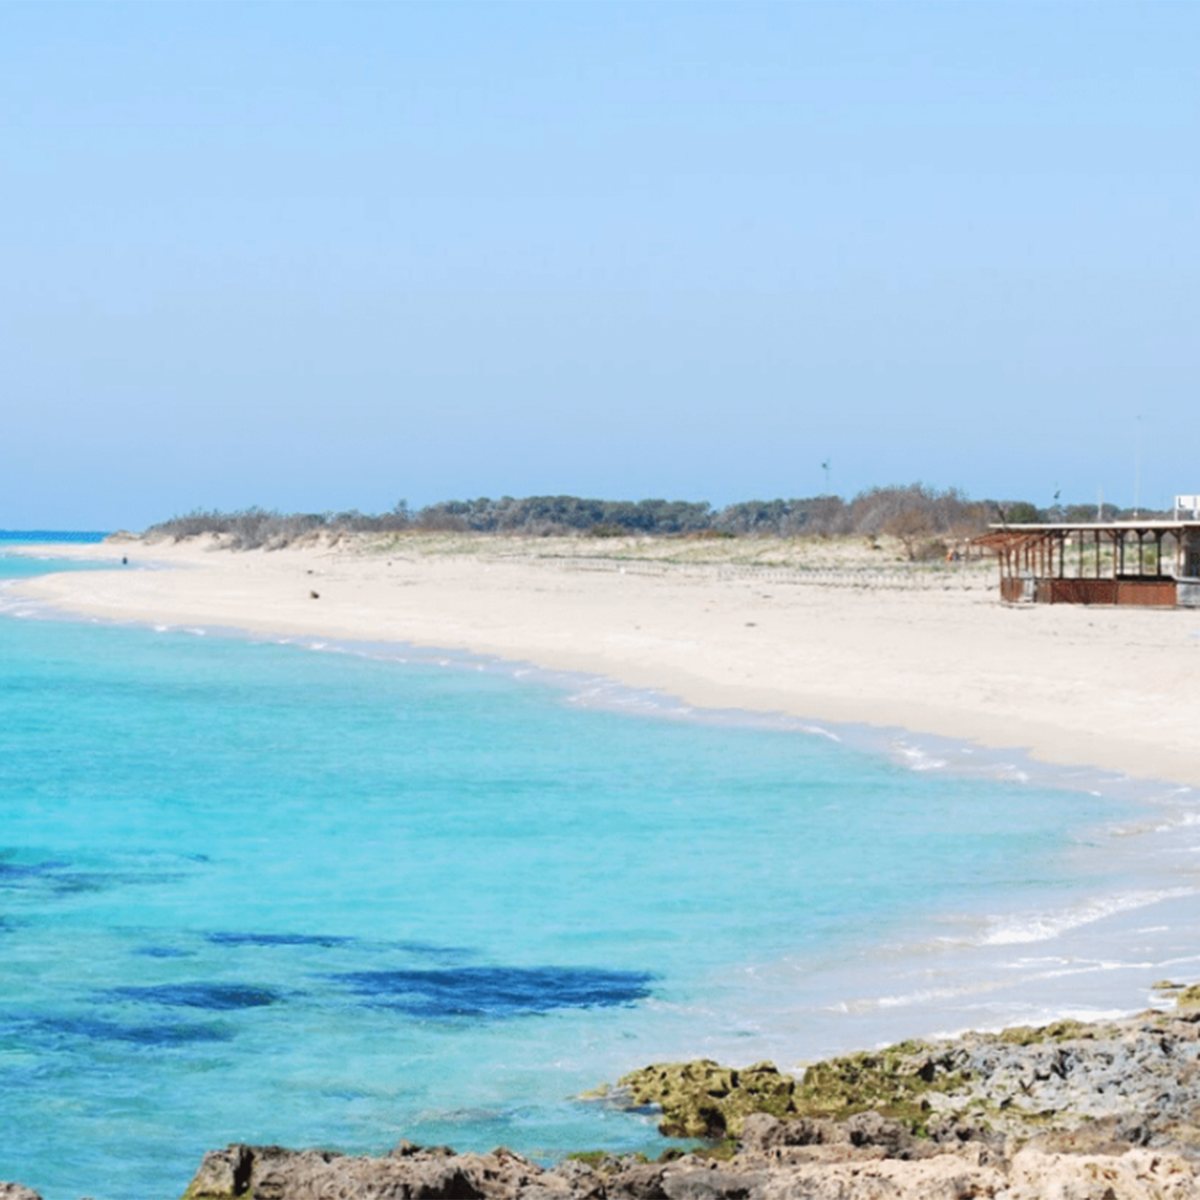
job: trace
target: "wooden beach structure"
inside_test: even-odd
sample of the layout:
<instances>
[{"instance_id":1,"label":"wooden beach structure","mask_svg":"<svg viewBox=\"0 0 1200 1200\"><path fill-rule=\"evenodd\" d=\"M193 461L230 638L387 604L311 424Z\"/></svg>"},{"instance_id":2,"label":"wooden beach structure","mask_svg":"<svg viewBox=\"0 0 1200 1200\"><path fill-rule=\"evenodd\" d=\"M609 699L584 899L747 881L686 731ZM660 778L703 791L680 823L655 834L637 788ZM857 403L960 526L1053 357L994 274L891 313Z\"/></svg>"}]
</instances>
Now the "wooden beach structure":
<instances>
[{"instance_id":1,"label":"wooden beach structure","mask_svg":"<svg viewBox=\"0 0 1200 1200\"><path fill-rule=\"evenodd\" d=\"M1000 565L1000 599L1010 603L1069 603L1200 608L1200 497L1178 497L1174 517L1087 523L1003 524L989 526L989 532L973 540L973 546L996 553ZM1181 500L1196 500L1189 517L1180 513Z\"/></svg>"}]
</instances>

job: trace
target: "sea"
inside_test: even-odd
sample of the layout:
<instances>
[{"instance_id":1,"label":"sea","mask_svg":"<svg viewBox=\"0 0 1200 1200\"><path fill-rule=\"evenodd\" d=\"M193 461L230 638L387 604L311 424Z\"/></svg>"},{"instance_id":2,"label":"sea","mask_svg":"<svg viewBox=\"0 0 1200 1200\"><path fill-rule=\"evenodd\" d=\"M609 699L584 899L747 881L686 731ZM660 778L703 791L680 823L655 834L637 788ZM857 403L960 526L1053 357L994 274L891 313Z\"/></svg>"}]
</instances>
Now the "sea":
<instances>
[{"instance_id":1,"label":"sea","mask_svg":"<svg viewBox=\"0 0 1200 1200\"><path fill-rule=\"evenodd\" d=\"M578 1149L661 1152L653 1117L585 1095L647 1063L706 1056L734 1066L768 1059L791 1071L819 1057L903 1039L1072 1016L1094 1019L1165 1003L1154 983L1200 977L1200 795L1185 787L1034 764L1023 756L905 732L690 709L671 697L450 651L64 619L16 597L6 581L83 564L17 556L0 547L0 1178L33 1186L48 1200L166 1200L181 1195L205 1151L235 1140L381 1154L403 1138L470 1151L504 1145L541 1161Z\"/></svg>"}]
</instances>

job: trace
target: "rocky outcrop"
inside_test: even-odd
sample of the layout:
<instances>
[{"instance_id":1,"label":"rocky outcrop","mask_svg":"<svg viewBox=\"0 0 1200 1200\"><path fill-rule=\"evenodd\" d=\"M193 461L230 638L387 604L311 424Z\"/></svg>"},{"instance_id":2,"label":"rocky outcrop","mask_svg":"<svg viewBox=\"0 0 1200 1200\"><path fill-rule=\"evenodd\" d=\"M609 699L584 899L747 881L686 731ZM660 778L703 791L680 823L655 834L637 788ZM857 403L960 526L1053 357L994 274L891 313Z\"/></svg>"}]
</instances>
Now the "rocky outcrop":
<instances>
[{"instance_id":1,"label":"rocky outcrop","mask_svg":"<svg viewBox=\"0 0 1200 1200\"><path fill-rule=\"evenodd\" d=\"M30 1188L17 1184L0 1182L0 1200L41 1200L40 1196Z\"/></svg>"},{"instance_id":2,"label":"rocky outcrop","mask_svg":"<svg viewBox=\"0 0 1200 1200\"><path fill-rule=\"evenodd\" d=\"M939 1043L914 1042L816 1064L796 1079L765 1063L734 1070L709 1061L655 1065L626 1077L605 1095L609 1103L659 1109L663 1133L706 1137L708 1150L686 1155L671 1151L659 1163L595 1156L543 1168L509 1151L456 1155L443 1148L423 1150L404 1142L385 1158L347 1158L321 1152L235 1146L207 1155L184 1200L885 1200L1200 1200L1200 1010L1186 1004L1172 1014L1149 1012L1125 1021L1093 1026L1070 1022L963 1037Z\"/></svg>"},{"instance_id":3,"label":"rocky outcrop","mask_svg":"<svg viewBox=\"0 0 1200 1200\"><path fill-rule=\"evenodd\" d=\"M546 1168L507 1150L459 1155L445 1147L419 1148L405 1141L379 1158L345 1156L325 1151L234 1145L206 1155L183 1200L885 1200L1200 1200L1200 1005L1187 993L1174 1013L1147 1012L1129 1020L1095 1025L1066 1022L935 1042L911 1042L813 1065L797 1079L766 1063L735 1070L707 1061L656 1065L634 1073L603 1094L609 1103L659 1109L663 1131L704 1136L710 1144L693 1154L670 1149L659 1162L586 1154ZM0 1184L0 1200L39 1200L36 1193L15 1184Z\"/></svg>"},{"instance_id":4,"label":"rocky outcrop","mask_svg":"<svg viewBox=\"0 0 1200 1200\"><path fill-rule=\"evenodd\" d=\"M768 1062L738 1072L706 1060L680 1064L657 1064L626 1076L607 1094L610 1102L631 1108L651 1105L661 1110L660 1131L666 1135L711 1138L740 1136L749 1113L764 1112L790 1122L849 1118L869 1111L894 1121L917 1137L930 1139L948 1122L958 1129L981 1127L1023 1139L1042 1132L1104 1127L1108 1141L1128 1146L1180 1144L1200 1148L1200 1006L1185 1004L1171 1014L1153 1010L1123 1021L1092 1025L1064 1021L1037 1029L1017 1028L998 1034L970 1034L943 1042L908 1042L879 1051L836 1058L810 1066L800 1079L784 1075Z\"/></svg>"},{"instance_id":5,"label":"rocky outcrop","mask_svg":"<svg viewBox=\"0 0 1200 1200\"><path fill-rule=\"evenodd\" d=\"M658 1131L668 1137L717 1139L740 1135L746 1114L764 1112L783 1118L797 1116L797 1081L767 1062L740 1069L726 1068L709 1059L690 1062L654 1064L623 1077L612 1092L596 1094L623 1107L652 1107L662 1112Z\"/></svg>"},{"instance_id":6,"label":"rocky outcrop","mask_svg":"<svg viewBox=\"0 0 1200 1200\"><path fill-rule=\"evenodd\" d=\"M716 1162L688 1155L663 1163L606 1160L595 1166L569 1160L546 1170L508 1151L459 1155L404 1146L383 1158L350 1158L323 1152L237 1145L207 1155L185 1200L884 1200L967 1200L971 1197L1016 1200L1194 1200L1200 1195L1197 1166L1180 1153L1129 1148L1118 1154L1059 1152L1028 1145L1008 1155L981 1147L922 1145L913 1157L898 1124L877 1116L840 1131L835 1122L787 1122L765 1115L747 1119L747 1143L732 1161Z\"/></svg>"},{"instance_id":7,"label":"rocky outcrop","mask_svg":"<svg viewBox=\"0 0 1200 1200\"><path fill-rule=\"evenodd\" d=\"M515 1200L516 1196L537 1200L601 1200L606 1195L593 1169L573 1161L556 1170L544 1170L521 1156L502 1149L486 1154L457 1154L445 1147L422 1149L403 1142L387 1156L378 1158L344 1156L316 1150L292 1151L277 1147L234 1146L207 1154L185 1194L185 1200L385 1200L477 1200Z\"/></svg>"}]
</instances>

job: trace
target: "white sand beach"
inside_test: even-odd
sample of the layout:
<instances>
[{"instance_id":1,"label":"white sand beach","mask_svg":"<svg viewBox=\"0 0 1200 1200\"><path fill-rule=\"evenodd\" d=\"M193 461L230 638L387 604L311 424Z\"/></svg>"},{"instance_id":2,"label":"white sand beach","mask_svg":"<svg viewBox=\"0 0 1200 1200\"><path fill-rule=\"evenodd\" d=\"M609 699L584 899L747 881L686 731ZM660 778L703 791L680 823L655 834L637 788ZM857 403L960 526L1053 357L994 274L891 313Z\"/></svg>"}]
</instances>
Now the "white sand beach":
<instances>
[{"instance_id":1,"label":"white sand beach","mask_svg":"<svg viewBox=\"0 0 1200 1200\"><path fill-rule=\"evenodd\" d=\"M889 726L1025 750L1042 762L1088 765L1200 787L1200 752L1195 735L1200 699L1192 668L1200 666L1200 613L1187 610L1001 605L993 572L974 566L922 575L920 586L890 582L884 571L858 579L842 565L831 573L736 564L734 548L715 547L690 562L662 562L660 550L596 543L412 537L369 550L364 544L244 551L216 549L211 540L180 543L133 541L45 551L113 561L114 570L56 574L12 584L15 594L81 616L155 624L234 627L277 634L410 643L525 661L549 668L600 674L636 687L657 689L693 705L781 713L808 719Z\"/></svg>"}]
</instances>

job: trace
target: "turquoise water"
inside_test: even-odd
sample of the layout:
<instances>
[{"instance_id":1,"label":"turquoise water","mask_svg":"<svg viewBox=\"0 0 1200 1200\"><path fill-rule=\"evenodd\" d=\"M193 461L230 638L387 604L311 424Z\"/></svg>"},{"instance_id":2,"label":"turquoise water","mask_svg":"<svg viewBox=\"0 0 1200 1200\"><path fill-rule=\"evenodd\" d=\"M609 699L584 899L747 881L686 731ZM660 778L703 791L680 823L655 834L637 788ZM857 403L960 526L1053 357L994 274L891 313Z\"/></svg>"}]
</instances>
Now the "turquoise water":
<instances>
[{"instance_id":1,"label":"turquoise water","mask_svg":"<svg viewBox=\"0 0 1200 1200\"><path fill-rule=\"evenodd\" d=\"M661 699L456 656L420 656L396 647L334 647L43 619L11 601L0 626L0 1180L25 1181L51 1200L175 1197L207 1149L234 1139L382 1152L402 1137L484 1150L500 1143L547 1158L574 1148L656 1146L652 1121L571 1098L650 1060L703 1054L740 1063L771 1056L782 1064L875 1040L1062 1009L1136 1008L1158 964L1188 959L1192 794L1033 778L1007 761L889 735L882 739L684 713ZM30 574L50 565L0 557L0 575Z\"/></svg>"},{"instance_id":2,"label":"turquoise water","mask_svg":"<svg viewBox=\"0 0 1200 1200\"><path fill-rule=\"evenodd\" d=\"M16 531L0 530L0 545L63 543L70 544L99 544L107 536L104 532L84 531Z\"/></svg>"}]
</instances>

